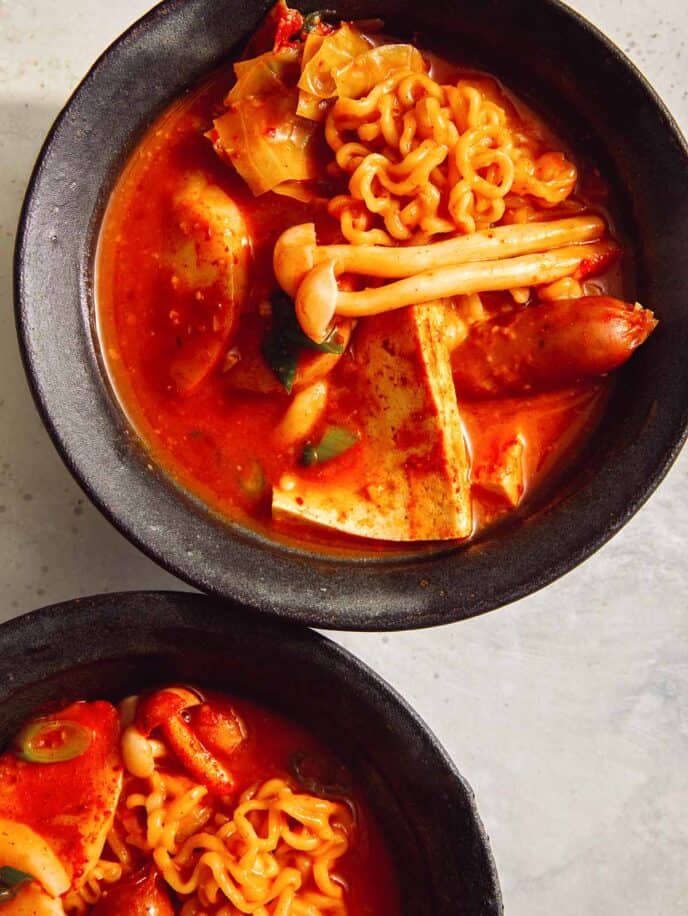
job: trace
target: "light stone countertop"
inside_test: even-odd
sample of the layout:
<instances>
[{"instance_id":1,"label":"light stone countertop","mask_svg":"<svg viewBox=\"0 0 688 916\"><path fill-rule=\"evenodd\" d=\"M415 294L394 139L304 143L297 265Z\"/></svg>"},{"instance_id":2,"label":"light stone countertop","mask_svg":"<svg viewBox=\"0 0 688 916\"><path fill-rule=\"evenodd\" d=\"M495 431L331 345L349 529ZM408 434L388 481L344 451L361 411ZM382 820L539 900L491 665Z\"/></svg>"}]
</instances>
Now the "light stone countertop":
<instances>
[{"instance_id":1,"label":"light stone countertop","mask_svg":"<svg viewBox=\"0 0 688 916\"><path fill-rule=\"evenodd\" d=\"M540 593L482 618L435 630L387 635L342 634L334 637L388 679L430 723L473 786L494 848L508 916L679 916L688 912L688 571L688 455L685 451L662 486L624 530L592 559ZM18 357L11 302L11 256L15 226L27 179L42 139L66 98L101 50L148 7L146 0L61 0L1 0L0 5L0 555L1 620L54 601L106 590L179 587L179 583L130 546L85 499L55 453L33 407ZM576 0L573 5L610 35L646 73L684 128L688 129L688 24L685 0Z\"/></svg>"}]
</instances>

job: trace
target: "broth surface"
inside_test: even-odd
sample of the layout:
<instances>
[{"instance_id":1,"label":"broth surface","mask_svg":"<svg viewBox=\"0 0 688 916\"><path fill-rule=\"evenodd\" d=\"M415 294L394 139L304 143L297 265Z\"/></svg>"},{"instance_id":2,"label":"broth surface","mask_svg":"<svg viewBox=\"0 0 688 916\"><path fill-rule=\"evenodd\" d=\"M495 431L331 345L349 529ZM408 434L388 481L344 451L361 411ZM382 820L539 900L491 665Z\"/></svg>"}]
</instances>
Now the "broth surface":
<instances>
[{"instance_id":1,"label":"broth surface","mask_svg":"<svg viewBox=\"0 0 688 916\"><path fill-rule=\"evenodd\" d=\"M269 192L255 198L238 174L220 160L205 135L235 79L229 66L170 107L142 139L114 189L102 227L97 264L97 324L104 360L119 400L154 461L180 486L197 496L216 513L274 538L329 552L368 555L426 549L361 538L272 517L269 491L255 484L263 479L271 486L289 471L324 485L334 480L359 489L377 458L364 444L327 463L304 469L294 452L276 448L271 435L290 402L286 393L277 389L268 396L232 388L225 371L215 371L196 390L180 395L169 369L184 348L190 327L213 322L212 305L176 288L162 260L172 197L182 181L192 172L223 189L240 208L248 228L251 242L250 296L234 343L256 347L256 312L276 289L271 259L276 240L288 226L315 220L319 239L336 238L332 219L307 204ZM518 438L524 446L524 500L539 489L553 472L570 465L599 422L609 391L609 378L582 381L557 391L494 400L458 401L473 467L488 466L501 448ZM353 395L352 374L356 372L354 341L329 376L330 393L326 419L360 428L363 406ZM471 491L475 535L514 510L507 500L474 480ZM620 291L620 273L614 268L595 278L595 290L614 295ZM581 171L579 198L585 195L586 182L600 207L602 182L593 170ZM525 127L547 137L548 127L523 105L517 107ZM510 293L487 293L483 298L495 315L512 303ZM433 71L454 80L466 74L456 65L433 57ZM511 97L489 77L471 74L472 78L487 81L508 106Z\"/></svg>"}]
</instances>

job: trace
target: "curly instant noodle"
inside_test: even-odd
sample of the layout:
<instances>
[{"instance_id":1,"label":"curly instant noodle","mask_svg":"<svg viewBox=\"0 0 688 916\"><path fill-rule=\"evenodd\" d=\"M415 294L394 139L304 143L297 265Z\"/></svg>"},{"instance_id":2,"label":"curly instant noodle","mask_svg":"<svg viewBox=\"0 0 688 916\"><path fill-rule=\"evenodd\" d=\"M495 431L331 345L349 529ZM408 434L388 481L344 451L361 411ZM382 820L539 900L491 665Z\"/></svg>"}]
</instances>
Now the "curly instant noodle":
<instances>
[{"instance_id":1,"label":"curly instant noodle","mask_svg":"<svg viewBox=\"0 0 688 916\"><path fill-rule=\"evenodd\" d=\"M180 897L182 916L253 914L257 916L348 916L343 887L336 873L337 863L350 847L354 828L354 814L347 804L294 789L283 777L273 777L248 787L235 802L210 794L208 787L158 763L145 781L128 772L113 826L109 832L103 856L90 871L83 885L63 900L66 914L88 913L108 887L134 871L139 861L152 861L166 885ZM168 762L172 754L165 743L157 740L154 744L157 759Z\"/></svg>"},{"instance_id":2,"label":"curly instant noodle","mask_svg":"<svg viewBox=\"0 0 688 916\"><path fill-rule=\"evenodd\" d=\"M470 233L502 222L510 206L522 205L520 198L531 198L545 209L563 203L571 193L577 181L576 167L560 152L540 152L541 142L512 124L507 110L491 98L487 88L463 79L452 85L441 85L424 72L397 71L359 99L339 98L326 117L325 140L335 153L336 169L349 176L348 194L336 196L329 204L329 213L339 219L344 237L353 244L423 244L442 234Z\"/></svg>"},{"instance_id":3,"label":"curly instant noodle","mask_svg":"<svg viewBox=\"0 0 688 916\"><path fill-rule=\"evenodd\" d=\"M122 806L129 812L141 811L144 818L120 821L108 835L109 853L119 861L99 860L81 889L64 900L66 913L84 913L101 898L105 886L118 881L135 860L132 851L151 856L166 883L185 900L180 911L183 916L199 916L210 911L225 916L248 914L263 916L346 916L348 911L343 898L343 888L332 874L338 860L346 853L353 824L350 811L345 804L294 791L282 778L274 778L245 790L234 810L210 798L205 786L192 784L183 777L154 771L146 793L124 789Z\"/></svg>"}]
</instances>

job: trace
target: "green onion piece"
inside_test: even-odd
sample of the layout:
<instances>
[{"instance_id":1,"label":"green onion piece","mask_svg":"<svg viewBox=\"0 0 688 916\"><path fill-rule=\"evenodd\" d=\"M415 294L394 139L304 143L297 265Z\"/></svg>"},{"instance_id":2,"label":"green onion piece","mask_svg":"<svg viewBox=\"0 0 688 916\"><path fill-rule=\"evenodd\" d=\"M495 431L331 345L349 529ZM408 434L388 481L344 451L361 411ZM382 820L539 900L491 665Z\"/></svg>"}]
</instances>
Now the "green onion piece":
<instances>
[{"instance_id":1,"label":"green onion piece","mask_svg":"<svg viewBox=\"0 0 688 916\"><path fill-rule=\"evenodd\" d=\"M0 903L7 902L15 898L15 897L23 885L34 880L34 876L30 874L9 866L2 866L0 869Z\"/></svg>"},{"instance_id":2,"label":"green onion piece","mask_svg":"<svg viewBox=\"0 0 688 916\"><path fill-rule=\"evenodd\" d=\"M40 720L27 724L15 738L14 753L21 759L29 762L47 764L67 761L80 756L88 750L93 738L91 730L80 724L69 720Z\"/></svg>"},{"instance_id":3,"label":"green onion piece","mask_svg":"<svg viewBox=\"0 0 688 916\"><path fill-rule=\"evenodd\" d=\"M287 341L300 348L310 349L325 353L339 355L343 353L344 347L337 333L336 328L332 328L323 341L319 342L314 341L307 337L299 326L297 329L288 329L286 336Z\"/></svg>"},{"instance_id":4,"label":"green onion piece","mask_svg":"<svg viewBox=\"0 0 688 916\"><path fill-rule=\"evenodd\" d=\"M267 336L263 343L262 352L268 365L287 393L291 394L297 371L298 351L284 346L283 342L276 338L272 334Z\"/></svg>"},{"instance_id":5,"label":"green onion piece","mask_svg":"<svg viewBox=\"0 0 688 916\"><path fill-rule=\"evenodd\" d=\"M358 435L345 428L336 426L330 426L326 430L318 444L309 443L304 446L301 456L301 465L310 466L326 462L338 457L354 445L358 440Z\"/></svg>"},{"instance_id":6,"label":"green onion piece","mask_svg":"<svg viewBox=\"0 0 688 916\"><path fill-rule=\"evenodd\" d=\"M292 300L281 291L274 295L271 301L272 309L272 326L265 336L262 346L263 357L288 394L291 394L296 377L299 354L304 349L311 349L326 353L340 355L345 349L337 334L336 329L332 329L324 341L319 343L311 340L304 334L297 320Z\"/></svg>"},{"instance_id":7,"label":"green onion piece","mask_svg":"<svg viewBox=\"0 0 688 916\"><path fill-rule=\"evenodd\" d=\"M252 459L239 471L238 476L239 485L244 493L251 498L258 499L265 493L267 486L267 479L263 468L259 461Z\"/></svg>"}]
</instances>

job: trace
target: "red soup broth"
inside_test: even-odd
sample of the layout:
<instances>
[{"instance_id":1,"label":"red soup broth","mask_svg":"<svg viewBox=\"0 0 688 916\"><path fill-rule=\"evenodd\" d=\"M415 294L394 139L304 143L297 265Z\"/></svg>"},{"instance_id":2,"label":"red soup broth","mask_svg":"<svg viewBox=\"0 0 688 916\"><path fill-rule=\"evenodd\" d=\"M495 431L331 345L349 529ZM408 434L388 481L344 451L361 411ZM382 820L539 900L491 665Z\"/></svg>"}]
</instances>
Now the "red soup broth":
<instances>
[{"instance_id":1,"label":"red soup broth","mask_svg":"<svg viewBox=\"0 0 688 916\"><path fill-rule=\"evenodd\" d=\"M102 227L97 262L97 325L105 364L121 404L152 458L177 484L198 497L216 513L278 540L345 555L417 552L429 546L379 542L272 518L269 495L256 499L251 482L257 466L271 484L298 467L296 457L276 450L269 435L290 403L286 393L259 394L231 389L221 371L215 371L193 392L181 395L171 379L170 366L180 346L180 322L208 319L170 286L169 275L160 266L171 197L186 175L197 172L225 191L241 209L252 241L251 289L246 333L250 333L250 313L277 288L272 269L272 252L276 239L288 226L316 220L319 235L326 239L334 228L312 211L314 207L270 192L254 198L240 177L217 157L206 135L234 78L229 67L172 105L146 133L124 169L111 196ZM527 445L524 482L526 498L557 470L571 464L599 421L608 395L609 379L597 379L557 391L525 397L459 404L473 465L489 464L496 449L519 433ZM355 425L358 406L352 402L347 376L354 366L346 352L329 376L331 403L337 407L339 420ZM509 503L476 485L472 491L476 533L513 511ZM351 454L307 473L327 479L357 480L356 448ZM600 291L616 294L621 286L618 270L595 279ZM519 102L519 117L546 136L551 132ZM509 303L508 294L490 294L493 309ZM442 76L462 73L445 61L441 65ZM513 104L511 97L499 89L507 104Z\"/></svg>"}]
</instances>

